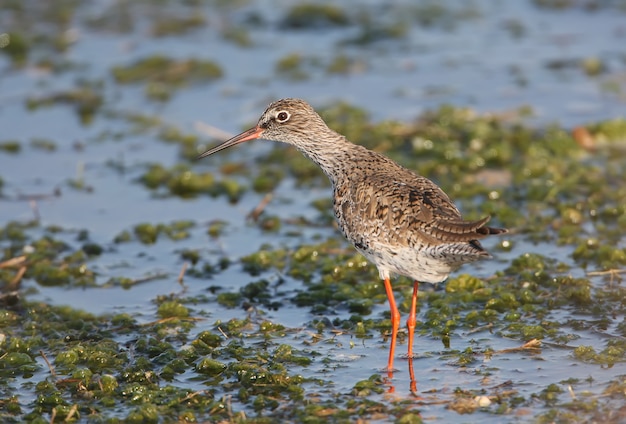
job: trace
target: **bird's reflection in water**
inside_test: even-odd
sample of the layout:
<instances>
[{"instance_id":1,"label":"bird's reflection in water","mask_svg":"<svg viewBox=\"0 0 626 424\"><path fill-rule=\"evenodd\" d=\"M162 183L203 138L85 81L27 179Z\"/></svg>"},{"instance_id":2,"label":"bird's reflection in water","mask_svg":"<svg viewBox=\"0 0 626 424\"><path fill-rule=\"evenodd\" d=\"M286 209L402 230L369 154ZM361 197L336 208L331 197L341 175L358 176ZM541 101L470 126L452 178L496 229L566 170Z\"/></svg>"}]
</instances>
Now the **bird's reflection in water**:
<instances>
[{"instance_id":1,"label":"bird's reflection in water","mask_svg":"<svg viewBox=\"0 0 626 424\"><path fill-rule=\"evenodd\" d=\"M409 391L411 395L417 399L422 399L417 390L417 382L415 377L414 364L414 358L407 358L408 365L409 381ZM389 394L395 394L396 390L393 377L395 372L392 370L387 370L387 376L384 380L385 385L388 387L387 392ZM400 372L399 370L395 370L396 374Z\"/></svg>"}]
</instances>

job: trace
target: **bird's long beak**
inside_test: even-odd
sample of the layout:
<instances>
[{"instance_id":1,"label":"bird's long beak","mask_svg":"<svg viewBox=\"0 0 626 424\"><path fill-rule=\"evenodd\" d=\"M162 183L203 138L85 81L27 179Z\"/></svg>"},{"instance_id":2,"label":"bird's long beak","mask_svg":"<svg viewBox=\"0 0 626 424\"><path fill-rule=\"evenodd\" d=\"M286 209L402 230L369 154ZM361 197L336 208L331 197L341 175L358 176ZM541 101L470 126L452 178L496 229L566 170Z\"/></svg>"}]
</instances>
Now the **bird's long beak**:
<instances>
[{"instance_id":1,"label":"bird's long beak","mask_svg":"<svg viewBox=\"0 0 626 424\"><path fill-rule=\"evenodd\" d=\"M247 141L256 139L260 137L263 131L263 129L257 126L245 131L238 135L224 142L213 148L206 151L198 156L197 159L200 159L211 155L215 153L233 146Z\"/></svg>"}]
</instances>

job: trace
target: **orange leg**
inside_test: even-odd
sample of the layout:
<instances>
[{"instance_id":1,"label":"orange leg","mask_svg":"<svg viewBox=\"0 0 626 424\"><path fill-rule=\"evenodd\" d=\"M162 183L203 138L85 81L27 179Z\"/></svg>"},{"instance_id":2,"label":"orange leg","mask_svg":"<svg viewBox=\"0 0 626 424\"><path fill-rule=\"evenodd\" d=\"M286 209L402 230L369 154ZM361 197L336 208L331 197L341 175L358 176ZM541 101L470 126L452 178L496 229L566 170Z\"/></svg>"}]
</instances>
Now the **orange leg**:
<instances>
[{"instance_id":1,"label":"orange leg","mask_svg":"<svg viewBox=\"0 0 626 424\"><path fill-rule=\"evenodd\" d=\"M413 359L414 358L410 357L408 358L409 366L410 387L411 392L414 396L418 396L417 389L417 385L415 377L414 367L413 363Z\"/></svg>"},{"instance_id":2,"label":"orange leg","mask_svg":"<svg viewBox=\"0 0 626 424\"><path fill-rule=\"evenodd\" d=\"M411 307L409 316L407 320L408 336L408 357L409 359L413 358L413 350L414 332L416 324L416 312L418 293L419 285L419 281L414 281L413 292L412 296Z\"/></svg>"},{"instance_id":3,"label":"orange leg","mask_svg":"<svg viewBox=\"0 0 626 424\"><path fill-rule=\"evenodd\" d=\"M395 349L397 335L399 326L400 318L400 314L397 308L389 277L384 280L384 284L390 307L392 328L392 334L390 347L389 354L388 364L387 369L390 374L393 370L393 365Z\"/></svg>"}]
</instances>

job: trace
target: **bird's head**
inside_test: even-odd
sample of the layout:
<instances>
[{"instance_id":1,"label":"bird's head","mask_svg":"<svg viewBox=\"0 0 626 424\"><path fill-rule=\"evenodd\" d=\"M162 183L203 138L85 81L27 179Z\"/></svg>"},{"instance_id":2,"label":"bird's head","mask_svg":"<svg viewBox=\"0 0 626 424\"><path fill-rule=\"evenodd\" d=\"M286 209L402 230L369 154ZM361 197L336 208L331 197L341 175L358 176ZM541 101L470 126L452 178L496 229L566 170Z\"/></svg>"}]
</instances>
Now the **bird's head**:
<instances>
[{"instance_id":1,"label":"bird's head","mask_svg":"<svg viewBox=\"0 0 626 424\"><path fill-rule=\"evenodd\" d=\"M256 126L249 129L211 149L199 155L198 159L208 156L225 149L244 142L256 139L263 139L284 142L300 148L304 147L313 134L320 130L329 130L321 118L308 103L299 99L287 98L272 102L261 116Z\"/></svg>"}]
</instances>

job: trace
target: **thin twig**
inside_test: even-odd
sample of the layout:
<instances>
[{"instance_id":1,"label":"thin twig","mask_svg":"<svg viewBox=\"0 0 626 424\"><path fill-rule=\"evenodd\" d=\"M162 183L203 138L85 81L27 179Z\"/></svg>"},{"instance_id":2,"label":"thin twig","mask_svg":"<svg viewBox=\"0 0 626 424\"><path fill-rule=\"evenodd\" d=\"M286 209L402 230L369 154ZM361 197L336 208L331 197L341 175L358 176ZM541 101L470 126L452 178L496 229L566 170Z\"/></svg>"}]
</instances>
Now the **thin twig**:
<instances>
[{"instance_id":1,"label":"thin twig","mask_svg":"<svg viewBox=\"0 0 626 424\"><path fill-rule=\"evenodd\" d=\"M266 194L260 202L247 216L247 218L252 220L252 221L256 222L266 207L271 201L273 197L273 193L271 192Z\"/></svg>"},{"instance_id":2,"label":"thin twig","mask_svg":"<svg viewBox=\"0 0 626 424\"><path fill-rule=\"evenodd\" d=\"M220 326L217 327L217 328L219 332L223 335L225 339L228 339L229 338L227 334L222 330Z\"/></svg>"},{"instance_id":3,"label":"thin twig","mask_svg":"<svg viewBox=\"0 0 626 424\"><path fill-rule=\"evenodd\" d=\"M433 400L421 401L417 401L413 404L421 406L438 405L447 404L451 403L451 400L446 400L440 399L442 400Z\"/></svg>"},{"instance_id":4,"label":"thin twig","mask_svg":"<svg viewBox=\"0 0 626 424\"><path fill-rule=\"evenodd\" d=\"M203 134L216 139L221 140L226 140L232 137L233 134L221 129L201 121L195 121L194 126L195 130Z\"/></svg>"},{"instance_id":5,"label":"thin twig","mask_svg":"<svg viewBox=\"0 0 626 424\"><path fill-rule=\"evenodd\" d=\"M26 256L22 254L22 256L15 257L7 260L3 262L0 262L0 268L5 268L21 266L26 260Z\"/></svg>"},{"instance_id":6,"label":"thin twig","mask_svg":"<svg viewBox=\"0 0 626 424\"><path fill-rule=\"evenodd\" d=\"M56 197L60 197L61 193L59 189L55 189L51 194L18 194L15 199L17 201L47 200Z\"/></svg>"},{"instance_id":7,"label":"thin twig","mask_svg":"<svg viewBox=\"0 0 626 424\"><path fill-rule=\"evenodd\" d=\"M593 271L587 272L588 277L589 276L593 276L612 275L617 274L626 273L626 269L608 269L610 270L600 271Z\"/></svg>"},{"instance_id":8,"label":"thin twig","mask_svg":"<svg viewBox=\"0 0 626 424\"><path fill-rule=\"evenodd\" d=\"M74 404L68 413L64 421L67 422L71 422L71 419L76 412L77 412L78 406L77 404Z\"/></svg>"},{"instance_id":9,"label":"thin twig","mask_svg":"<svg viewBox=\"0 0 626 424\"><path fill-rule=\"evenodd\" d=\"M191 399L199 395L206 393L206 390L201 390L189 394L183 398L178 401L179 404Z\"/></svg>"},{"instance_id":10,"label":"thin twig","mask_svg":"<svg viewBox=\"0 0 626 424\"><path fill-rule=\"evenodd\" d=\"M19 267L18 271L14 277L9 283L8 288L11 290L15 290L19 284L27 269L27 268L28 267L24 266L20 268Z\"/></svg>"},{"instance_id":11,"label":"thin twig","mask_svg":"<svg viewBox=\"0 0 626 424\"><path fill-rule=\"evenodd\" d=\"M57 377L56 372L53 366L48 359L46 355L43 351L44 350L40 350L40 354L46 363L50 371L50 372L54 379L58 378Z\"/></svg>"},{"instance_id":12,"label":"thin twig","mask_svg":"<svg viewBox=\"0 0 626 424\"><path fill-rule=\"evenodd\" d=\"M135 285L147 282L154 280L166 278L168 277L168 273L162 272L164 273L159 273L153 274L138 278L132 280L128 283L125 282L123 285L126 286L135 286Z\"/></svg>"},{"instance_id":13,"label":"thin twig","mask_svg":"<svg viewBox=\"0 0 626 424\"><path fill-rule=\"evenodd\" d=\"M33 212L35 221L39 222L40 220L40 215L37 200L31 199L29 202L30 207Z\"/></svg>"},{"instance_id":14,"label":"thin twig","mask_svg":"<svg viewBox=\"0 0 626 424\"><path fill-rule=\"evenodd\" d=\"M184 275L185 275L188 264L186 261L185 263L183 263L182 267L177 280L180 285L182 286L183 284Z\"/></svg>"},{"instance_id":15,"label":"thin twig","mask_svg":"<svg viewBox=\"0 0 626 424\"><path fill-rule=\"evenodd\" d=\"M488 324L471 330L466 333L468 335L483 331L484 330L491 330L493 327L493 323L488 323Z\"/></svg>"},{"instance_id":16,"label":"thin twig","mask_svg":"<svg viewBox=\"0 0 626 424\"><path fill-rule=\"evenodd\" d=\"M577 398L575 393L571 385L568 385L568 391L572 399L572 400L576 400Z\"/></svg>"},{"instance_id":17,"label":"thin twig","mask_svg":"<svg viewBox=\"0 0 626 424\"><path fill-rule=\"evenodd\" d=\"M626 269L608 269L610 270L600 271L595 271L587 272L586 276L600 276L609 275L610 277L609 283L612 285L615 279L619 282L623 281L622 280L619 274L626 273Z\"/></svg>"},{"instance_id":18,"label":"thin twig","mask_svg":"<svg viewBox=\"0 0 626 424\"><path fill-rule=\"evenodd\" d=\"M227 395L226 397L225 395L226 401L227 411L230 421L230 422L234 422L233 417L231 401L232 395Z\"/></svg>"},{"instance_id":19,"label":"thin twig","mask_svg":"<svg viewBox=\"0 0 626 424\"><path fill-rule=\"evenodd\" d=\"M537 339L532 339L521 346L512 348L505 349L493 352L493 354L511 353L516 352L529 350L532 351L540 351L541 341Z\"/></svg>"},{"instance_id":20,"label":"thin twig","mask_svg":"<svg viewBox=\"0 0 626 424\"><path fill-rule=\"evenodd\" d=\"M160 324L172 321L189 321L193 322L202 321L206 318L186 317L166 317L168 318L164 318L139 325L143 327L158 324Z\"/></svg>"},{"instance_id":21,"label":"thin twig","mask_svg":"<svg viewBox=\"0 0 626 424\"><path fill-rule=\"evenodd\" d=\"M138 278L134 280L133 279L133 284L137 284L150 281L165 278L169 275L166 273L155 273L157 274L150 275L143 277Z\"/></svg>"}]
</instances>

